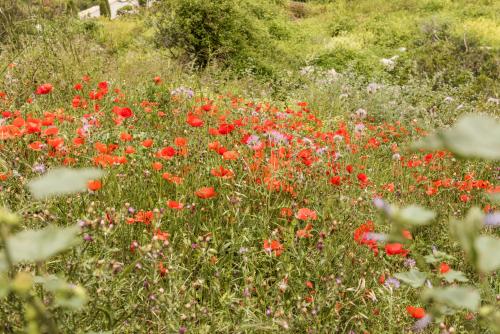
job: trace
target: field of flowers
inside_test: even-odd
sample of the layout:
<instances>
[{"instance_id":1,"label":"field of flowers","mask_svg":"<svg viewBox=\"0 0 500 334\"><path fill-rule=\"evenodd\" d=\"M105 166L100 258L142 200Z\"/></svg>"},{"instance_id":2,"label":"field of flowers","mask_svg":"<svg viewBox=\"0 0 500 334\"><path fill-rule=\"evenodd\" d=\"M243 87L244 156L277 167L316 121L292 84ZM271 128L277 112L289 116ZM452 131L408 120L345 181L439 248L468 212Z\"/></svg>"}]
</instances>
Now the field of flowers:
<instances>
[{"instance_id":1,"label":"field of flowers","mask_svg":"<svg viewBox=\"0 0 500 334\"><path fill-rule=\"evenodd\" d=\"M122 332L270 332L286 328L295 332L386 332L410 330L415 320L432 320L420 296L422 286L454 286L456 282L479 282L498 293L497 276L477 276L464 260L457 243L448 237L447 215L461 215L474 203L486 213L493 212L495 205L484 198L485 194L498 192L496 166L459 160L447 150L409 152L409 144L428 133L414 122L392 122L361 108L338 120L327 119L327 113L310 109L306 100L283 106L230 94L202 96L185 86L169 91L159 76L146 83L150 96L134 96L118 86L86 76L74 84L72 99L54 108L51 94L60 88L48 83L39 86L21 110L8 110L9 96L2 95L2 193L3 204L18 212L26 226L70 226L77 223L80 246L43 264L21 266L20 272L33 272L40 276L61 273L68 282L80 284L88 292L64 306L79 307L86 301L82 310L74 314L55 308L58 320L70 333L83 329L113 329ZM478 314L469 310L446 316L441 326L449 330L458 324L461 332L480 332ZM391 225L384 215L395 216L389 202L403 206L415 203L433 209L437 214L414 206L394 220L411 223L386 241ZM58 183L76 184L84 179L84 192L63 198L53 198ZM2 316L14 325L20 321L16 298L2 302ZM31 184L34 199L25 185L40 174L52 179L41 185ZM73 169L94 166L104 175L93 180L93 171L56 170L60 166ZM490 226L498 226L498 213L484 217ZM433 219L433 224L410 231L411 224L422 225Z\"/></svg>"},{"instance_id":2,"label":"field of flowers","mask_svg":"<svg viewBox=\"0 0 500 334\"><path fill-rule=\"evenodd\" d=\"M411 58L420 54L383 45L399 56L381 59L372 56L381 45L373 33L363 48L339 32L329 54L277 78L263 82L251 75L237 77L212 69L194 73L155 50L147 49L147 30L131 19L101 22L107 34L87 35L95 23L49 23L35 35L25 34L0 52L0 333L339 333L360 334L393 333L500 333L500 211L500 103L494 65L476 66L485 73L459 84L442 78L442 72L428 78L409 75ZM313 35L306 48L315 49L328 38L313 33L339 14L314 4L307 7L294 2L294 10L309 15L290 29L304 28ZM341 48L353 49L355 62L338 71L320 66L320 62L337 62ZM353 39L363 35L366 25L343 27ZM358 72L367 69L383 73L373 81ZM15 52L16 42L32 45L30 51ZM497 61L492 50L476 62ZM370 3L361 1L358 10L370 12ZM133 41L120 32L140 35ZM496 37L477 34L489 42ZM292 54L301 47L293 41ZM348 13L347 1L341 9Z\"/></svg>"}]
</instances>

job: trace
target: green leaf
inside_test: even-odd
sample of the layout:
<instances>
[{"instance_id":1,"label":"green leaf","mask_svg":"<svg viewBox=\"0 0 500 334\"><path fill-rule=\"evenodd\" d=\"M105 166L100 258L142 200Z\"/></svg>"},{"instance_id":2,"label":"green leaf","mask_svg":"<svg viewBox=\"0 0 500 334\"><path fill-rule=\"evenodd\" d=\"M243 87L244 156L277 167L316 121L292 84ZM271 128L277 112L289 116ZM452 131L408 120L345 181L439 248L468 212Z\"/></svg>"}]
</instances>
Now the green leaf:
<instances>
[{"instance_id":1,"label":"green leaf","mask_svg":"<svg viewBox=\"0 0 500 334\"><path fill-rule=\"evenodd\" d=\"M424 284L427 277L426 273L421 272L417 269L413 269L408 272L396 273L394 276L405 283L415 288L421 287Z\"/></svg>"},{"instance_id":2,"label":"green leaf","mask_svg":"<svg viewBox=\"0 0 500 334\"><path fill-rule=\"evenodd\" d=\"M398 211L395 217L399 222L408 224L416 226L420 226L428 224L432 220L436 217L436 214L432 211L421 207L416 205L412 205L402 209Z\"/></svg>"},{"instance_id":3,"label":"green leaf","mask_svg":"<svg viewBox=\"0 0 500 334\"><path fill-rule=\"evenodd\" d=\"M452 235L459 241L462 247L474 264L476 255L473 245L474 245L474 240L478 237L482 227L484 218L484 214L482 212L480 208L474 207L468 211L467 215L464 221L452 220L450 222L450 227Z\"/></svg>"},{"instance_id":4,"label":"green leaf","mask_svg":"<svg viewBox=\"0 0 500 334\"><path fill-rule=\"evenodd\" d=\"M76 225L71 227L61 228L53 226L49 226L40 230L28 230L15 234L7 239L7 246L10 252L13 264L24 262L33 262L45 260L77 244L79 239L75 238L81 229Z\"/></svg>"},{"instance_id":5,"label":"green leaf","mask_svg":"<svg viewBox=\"0 0 500 334\"><path fill-rule=\"evenodd\" d=\"M446 148L457 155L464 157L479 158L491 160L500 160L500 124L493 118L483 114L471 114L462 117L456 122L452 129L447 130L443 132L442 137Z\"/></svg>"},{"instance_id":6,"label":"green leaf","mask_svg":"<svg viewBox=\"0 0 500 334\"><path fill-rule=\"evenodd\" d=\"M456 258L444 252L438 251L436 250L431 254L424 256L426 263L434 264L434 263L446 261L450 261L455 259Z\"/></svg>"},{"instance_id":7,"label":"green leaf","mask_svg":"<svg viewBox=\"0 0 500 334\"><path fill-rule=\"evenodd\" d=\"M500 268L500 239L488 236L480 236L474 241L474 246L477 253L477 266L480 271L485 272L495 271L496 269Z\"/></svg>"},{"instance_id":8,"label":"green leaf","mask_svg":"<svg viewBox=\"0 0 500 334\"><path fill-rule=\"evenodd\" d=\"M450 270L449 271L441 275L448 283L452 283L456 281L459 282L467 282L468 280L464 274L460 271Z\"/></svg>"},{"instance_id":9,"label":"green leaf","mask_svg":"<svg viewBox=\"0 0 500 334\"><path fill-rule=\"evenodd\" d=\"M444 144L440 137L436 134L433 134L426 137L421 138L421 139L414 143L412 145L413 150L424 149L430 151L436 151L445 149Z\"/></svg>"},{"instance_id":10,"label":"green leaf","mask_svg":"<svg viewBox=\"0 0 500 334\"><path fill-rule=\"evenodd\" d=\"M84 191L86 190L88 181L102 177L104 173L101 170L93 168L76 169L64 168L57 168L47 172L46 174L29 182L28 186L33 196L37 199L43 199L59 195L67 194Z\"/></svg>"},{"instance_id":11,"label":"green leaf","mask_svg":"<svg viewBox=\"0 0 500 334\"><path fill-rule=\"evenodd\" d=\"M444 288L439 288L427 289L423 294L423 298L426 302L431 300L440 304L443 304L450 307L458 309L467 309L474 312L477 311L480 305L481 298L479 292L475 289L471 287L448 287Z\"/></svg>"},{"instance_id":12,"label":"green leaf","mask_svg":"<svg viewBox=\"0 0 500 334\"><path fill-rule=\"evenodd\" d=\"M77 310L84 306L87 301L87 297L84 289L78 286L71 284L67 282L63 279L54 275L50 275L46 276L36 276L33 281L38 284L42 284L46 290L53 293L55 297L55 305L71 309Z\"/></svg>"},{"instance_id":13,"label":"green leaf","mask_svg":"<svg viewBox=\"0 0 500 334\"><path fill-rule=\"evenodd\" d=\"M435 150L446 149L460 157L469 158L478 158L490 160L500 160L500 124L493 117L483 114L470 114L461 117L452 128L442 131L424 138L413 145L413 149L420 149Z\"/></svg>"}]
</instances>

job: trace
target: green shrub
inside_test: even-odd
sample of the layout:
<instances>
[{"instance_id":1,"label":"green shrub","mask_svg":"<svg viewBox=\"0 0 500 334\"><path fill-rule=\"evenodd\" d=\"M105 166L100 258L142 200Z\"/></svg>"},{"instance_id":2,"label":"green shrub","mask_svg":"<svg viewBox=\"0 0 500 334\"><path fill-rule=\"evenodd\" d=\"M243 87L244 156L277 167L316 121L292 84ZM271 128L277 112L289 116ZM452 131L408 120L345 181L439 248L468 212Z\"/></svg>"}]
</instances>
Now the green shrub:
<instances>
[{"instance_id":1,"label":"green shrub","mask_svg":"<svg viewBox=\"0 0 500 334\"><path fill-rule=\"evenodd\" d=\"M108 0L101 0L99 4L100 12L101 16L107 17L111 17L111 9Z\"/></svg>"},{"instance_id":2,"label":"green shrub","mask_svg":"<svg viewBox=\"0 0 500 334\"><path fill-rule=\"evenodd\" d=\"M168 48L179 50L182 56L193 62L197 68L204 68L213 60L226 62L242 54L249 46L258 42L257 29L250 17L246 16L235 0L208 1L202 0L167 0L162 3L157 23L157 40L159 44Z\"/></svg>"}]
</instances>

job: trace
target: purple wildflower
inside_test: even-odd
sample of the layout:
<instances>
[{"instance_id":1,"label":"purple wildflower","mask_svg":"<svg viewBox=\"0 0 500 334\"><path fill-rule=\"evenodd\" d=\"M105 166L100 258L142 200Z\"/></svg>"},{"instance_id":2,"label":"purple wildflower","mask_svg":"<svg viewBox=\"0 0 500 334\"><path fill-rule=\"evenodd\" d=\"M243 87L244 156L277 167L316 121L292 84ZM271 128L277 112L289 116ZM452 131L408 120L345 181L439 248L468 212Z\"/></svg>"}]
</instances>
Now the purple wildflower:
<instances>
[{"instance_id":1,"label":"purple wildflower","mask_svg":"<svg viewBox=\"0 0 500 334\"><path fill-rule=\"evenodd\" d=\"M384 283L384 287L385 286L389 288L391 288L398 289L400 286L400 281L397 279L393 277L388 277Z\"/></svg>"},{"instance_id":2,"label":"purple wildflower","mask_svg":"<svg viewBox=\"0 0 500 334\"><path fill-rule=\"evenodd\" d=\"M42 174L46 172L46 168L44 164L37 164L33 166L33 171L37 173Z\"/></svg>"},{"instance_id":3,"label":"purple wildflower","mask_svg":"<svg viewBox=\"0 0 500 334\"><path fill-rule=\"evenodd\" d=\"M490 227L495 227L493 228L500 227L500 212L494 212L492 213L486 214L483 222L485 226Z\"/></svg>"},{"instance_id":4,"label":"purple wildflower","mask_svg":"<svg viewBox=\"0 0 500 334\"><path fill-rule=\"evenodd\" d=\"M432 321L432 316L428 315L425 315L424 317L416 321L413 327L413 331L418 332L419 332L425 329Z\"/></svg>"}]
</instances>

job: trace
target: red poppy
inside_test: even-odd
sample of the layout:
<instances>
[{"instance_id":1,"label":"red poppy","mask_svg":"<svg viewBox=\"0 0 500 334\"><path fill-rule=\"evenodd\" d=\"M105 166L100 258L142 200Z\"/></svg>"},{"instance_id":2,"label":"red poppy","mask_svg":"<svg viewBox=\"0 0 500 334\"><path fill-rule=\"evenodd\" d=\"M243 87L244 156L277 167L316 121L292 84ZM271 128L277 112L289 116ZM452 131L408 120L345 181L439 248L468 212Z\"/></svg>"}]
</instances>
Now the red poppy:
<instances>
[{"instance_id":1,"label":"red poppy","mask_svg":"<svg viewBox=\"0 0 500 334\"><path fill-rule=\"evenodd\" d=\"M366 174L362 173L360 173L357 175L357 179L362 183L366 183L368 180L368 176L367 178Z\"/></svg>"},{"instance_id":2,"label":"red poppy","mask_svg":"<svg viewBox=\"0 0 500 334\"><path fill-rule=\"evenodd\" d=\"M224 160L237 160L239 156L239 153L236 151L227 151L222 154Z\"/></svg>"},{"instance_id":3,"label":"red poppy","mask_svg":"<svg viewBox=\"0 0 500 334\"><path fill-rule=\"evenodd\" d=\"M170 158L174 156L175 156L176 152L174 148L170 146L164 148L158 152L158 156L162 158Z\"/></svg>"},{"instance_id":4,"label":"red poppy","mask_svg":"<svg viewBox=\"0 0 500 334\"><path fill-rule=\"evenodd\" d=\"M152 146L153 144L153 140L151 139L147 139L143 141L141 142L143 143L141 143L143 147L148 148Z\"/></svg>"},{"instance_id":5,"label":"red poppy","mask_svg":"<svg viewBox=\"0 0 500 334\"><path fill-rule=\"evenodd\" d=\"M95 192L96 191L100 190L102 186L101 182L98 180L90 180L92 181L88 181L87 185L88 189Z\"/></svg>"},{"instance_id":6,"label":"red poppy","mask_svg":"<svg viewBox=\"0 0 500 334\"><path fill-rule=\"evenodd\" d=\"M317 215L315 211L307 208L303 208L299 209L295 216L297 219L302 220L315 220L317 219Z\"/></svg>"},{"instance_id":7,"label":"red poppy","mask_svg":"<svg viewBox=\"0 0 500 334\"><path fill-rule=\"evenodd\" d=\"M269 253L274 252L274 255L278 257L279 256L281 255L284 249L283 245L277 240L271 240L273 241L265 240L264 241L263 247L265 251Z\"/></svg>"},{"instance_id":8,"label":"red poppy","mask_svg":"<svg viewBox=\"0 0 500 334\"><path fill-rule=\"evenodd\" d=\"M309 232L311 231L313 227L311 223L308 223L304 229L301 229L296 232L296 236L299 238L308 238L312 237L312 234Z\"/></svg>"},{"instance_id":9,"label":"red poppy","mask_svg":"<svg viewBox=\"0 0 500 334\"><path fill-rule=\"evenodd\" d=\"M183 203L181 203L177 201L176 201L171 200L167 201L167 206L172 209L179 210L183 209L184 206Z\"/></svg>"},{"instance_id":10,"label":"red poppy","mask_svg":"<svg viewBox=\"0 0 500 334\"><path fill-rule=\"evenodd\" d=\"M50 93L53 89L53 85L49 83L44 83L46 84L43 84L38 87L37 88L35 94L38 95L45 95Z\"/></svg>"},{"instance_id":11,"label":"red poppy","mask_svg":"<svg viewBox=\"0 0 500 334\"><path fill-rule=\"evenodd\" d=\"M413 318L418 319L425 317L426 313L425 314L425 309L420 307L407 306L406 309L407 311Z\"/></svg>"},{"instance_id":12,"label":"red poppy","mask_svg":"<svg viewBox=\"0 0 500 334\"><path fill-rule=\"evenodd\" d=\"M186 122L191 126L194 127L201 127L204 123L201 119L193 115L188 115L187 118Z\"/></svg>"},{"instance_id":13,"label":"red poppy","mask_svg":"<svg viewBox=\"0 0 500 334\"><path fill-rule=\"evenodd\" d=\"M448 264L444 262L443 262L440 264L439 271L442 274L444 274L450 271L450 268Z\"/></svg>"},{"instance_id":14,"label":"red poppy","mask_svg":"<svg viewBox=\"0 0 500 334\"><path fill-rule=\"evenodd\" d=\"M120 134L120 139L125 142L131 141L133 137L129 134L124 132Z\"/></svg>"},{"instance_id":15,"label":"red poppy","mask_svg":"<svg viewBox=\"0 0 500 334\"><path fill-rule=\"evenodd\" d=\"M166 241L169 239L170 235L168 232L160 231L162 230L158 229L155 232L155 237L157 240Z\"/></svg>"},{"instance_id":16,"label":"red poppy","mask_svg":"<svg viewBox=\"0 0 500 334\"><path fill-rule=\"evenodd\" d=\"M286 208L281 208L280 212L280 216L285 218L292 217L293 213L292 209L290 208L288 208L284 207Z\"/></svg>"},{"instance_id":17,"label":"red poppy","mask_svg":"<svg viewBox=\"0 0 500 334\"><path fill-rule=\"evenodd\" d=\"M195 193L196 196L202 199L207 199L215 197L217 194L214 189L214 187L205 187L198 189Z\"/></svg>"},{"instance_id":18,"label":"red poppy","mask_svg":"<svg viewBox=\"0 0 500 334\"><path fill-rule=\"evenodd\" d=\"M341 177L339 176L334 176L330 178L330 184L338 186L341 185Z\"/></svg>"},{"instance_id":19,"label":"red poppy","mask_svg":"<svg viewBox=\"0 0 500 334\"><path fill-rule=\"evenodd\" d=\"M220 124L218 129L218 133L222 135L225 135L230 133L234 130L235 126L233 124L229 124L223 123L224 124Z\"/></svg>"},{"instance_id":20,"label":"red poppy","mask_svg":"<svg viewBox=\"0 0 500 334\"><path fill-rule=\"evenodd\" d=\"M387 255L391 256L393 255L397 255L402 254L400 255L406 256L408 252L408 250L405 250L402 244L400 243L389 243L385 245L385 250Z\"/></svg>"},{"instance_id":21,"label":"red poppy","mask_svg":"<svg viewBox=\"0 0 500 334\"><path fill-rule=\"evenodd\" d=\"M119 115L124 118L129 118L133 116L133 113L131 109L127 107L123 107L125 108L120 108L118 112Z\"/></svg>"},{"instance_id":22,"label":"red poppy","mask_svg":"<svg viewBox=\"0 0 500 334\"><path fill-rule=\"evenodd\" d=\"M174 140L174 144L179 147L183 147L187 145L187 139L183 137L176 137Z\"/></svg>"},{"instance_id":23,"label":"red poppy","mask_svg":"<svg viewBox=\"0 0 500 334\"><path fill-rule=\"evenodd\" d=\"M158 162L153 162L152 164L152 168L157 171L161 170L163 167L162 163Z\"/></svg>"},{"instance_id":24,"label":"red poppy","mask_svg":"<svg viewBox=\"0 0 500 334\"><path fill-rule=\"evenodd\" d=\"M217 167L219 168L215 168L211 170L211 175L222 178L227 179L231 178L235 175L234 174L230 169L226 169L222 166Z\"/></svg>"}]
</instances>

